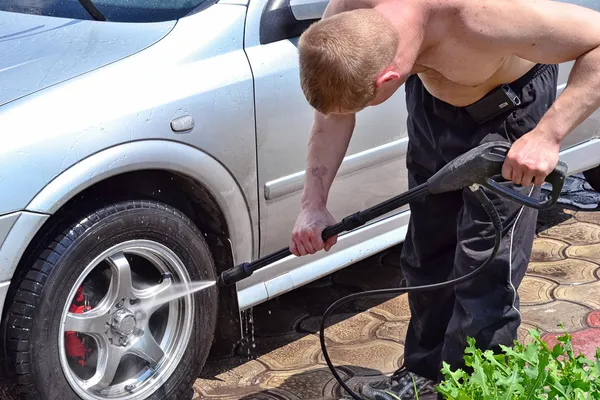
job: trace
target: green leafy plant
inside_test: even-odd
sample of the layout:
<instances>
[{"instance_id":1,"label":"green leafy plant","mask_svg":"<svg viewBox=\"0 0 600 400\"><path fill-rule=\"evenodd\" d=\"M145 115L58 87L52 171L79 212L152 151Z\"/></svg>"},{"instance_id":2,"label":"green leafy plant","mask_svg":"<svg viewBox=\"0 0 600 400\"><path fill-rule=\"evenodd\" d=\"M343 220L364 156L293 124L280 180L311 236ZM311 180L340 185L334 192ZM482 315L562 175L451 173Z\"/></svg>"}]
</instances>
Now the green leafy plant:
<instances>
[{"instance_id":1,"label":"green leafy plant","mask_svg":"<svg viewBox=\"0 0 600 400\"><path fill-rule=\"evenodd\" d=\"M535 399L554 400L578 400L589 399L600 400L600 348L596 350L595 360L590 360L582 354L575 354L571 344L571 336L567 333L558 338L558 342L552 349L541 339L538 330L531 330L530 333L534 341L526 346L515 341L514 347L501 346L502 354L495 354L491 351L482 351L476 348L474 339L469 337L464 359L466 365L472 369L471 375L460 369L452 371L447 363L443 364L442 372L445 378L438 386L436 390L449 400L531 400Z\"/></svg>"}]
</instances>

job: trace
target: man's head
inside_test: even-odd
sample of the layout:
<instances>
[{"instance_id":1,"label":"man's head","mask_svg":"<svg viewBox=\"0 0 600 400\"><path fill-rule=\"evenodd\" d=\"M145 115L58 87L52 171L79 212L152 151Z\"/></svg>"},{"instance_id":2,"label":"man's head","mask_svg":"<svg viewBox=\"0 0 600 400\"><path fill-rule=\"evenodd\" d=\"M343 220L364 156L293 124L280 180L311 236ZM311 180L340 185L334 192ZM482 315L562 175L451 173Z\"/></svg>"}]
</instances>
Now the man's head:
<instances>
[{"instance_id":1,"label":"man's head","mask_svg":"<svg viewBox=\"0 0 600 400\"><path fill-rule=\"evenodd\" d=\"M370 105L380 104L392 95L403 82L395 66L395 59L398 49L399 39L397 31L389 21L376 10L368 9L359 9L338 14L311 25L301 36L299 42L299 61L301 86L308 101L316 110L324 114L351 112L356 112Z\"/></svg>"}]
</instances>

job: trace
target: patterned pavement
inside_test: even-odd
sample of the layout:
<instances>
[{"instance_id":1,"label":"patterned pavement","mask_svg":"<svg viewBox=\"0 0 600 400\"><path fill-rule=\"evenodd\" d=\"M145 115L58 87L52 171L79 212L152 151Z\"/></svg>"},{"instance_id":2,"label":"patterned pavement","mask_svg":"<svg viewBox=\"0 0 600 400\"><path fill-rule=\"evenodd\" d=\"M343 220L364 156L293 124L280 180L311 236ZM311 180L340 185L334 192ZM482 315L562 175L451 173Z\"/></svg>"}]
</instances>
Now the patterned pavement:
<instances>
[{"instance_id":1,"label":"patterned pavement","mask_svg":"<svg viewBox=\"0 0 600 400\"><path fill-rule=\"evenodd\" d=\"M397 268L386 266L372 258L345 269L325 279L257 307L246 318L254 322L248 329L250 339L248 345L238 351L240 356L210 363L195 385L195 399L231 400L235 399L278 400L322 400L339 399L343 394L327 368L320 351L318 332L321 314L333 301L350 293L370 289L397 286L402 278ZM538 328L543 332L543 338L551 344L562 332L561 324L572 334L574 346L591 357L600 345L600 213L592 211L573 211L560 207L541 215L528 274L520 287L523 320L519 341L530 341L527 329ZM402 362L403 342L410 314L405 294L396 297L359 299L335 316L326 331L329 352L332 360L351 387L358 383L379 378L394 371Z\"/></svg>"}]
</instances>

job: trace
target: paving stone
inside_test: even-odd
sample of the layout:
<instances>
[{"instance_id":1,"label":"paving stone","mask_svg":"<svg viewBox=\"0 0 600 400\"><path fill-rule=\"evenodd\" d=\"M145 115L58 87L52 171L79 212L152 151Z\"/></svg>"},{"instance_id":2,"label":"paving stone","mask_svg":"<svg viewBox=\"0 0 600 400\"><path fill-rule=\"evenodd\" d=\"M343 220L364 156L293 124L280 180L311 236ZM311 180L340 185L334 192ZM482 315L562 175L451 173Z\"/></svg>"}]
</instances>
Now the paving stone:
<instances>
[{"instance_id":1,"label":"paving stone","mask_svg":"<svg viewBox=\"0 0 600 400\"><path fill-rule=\"evenodd\" d=\"M201 385L197 381L194 387L195 395L193 400L200 399L223 400L240 400L244 399L263 400L270 400L275 399L272 397L264 396L260 393L261 391L260 387L248 387L230 386L223 388L221 392L215 392L205 393Z\"/></svg>"},{"instance_id":2,"label":"paving stone","mask_svg":"<svg viewBox=\"0 0 600 400\"><path fill-rule=\"evenodd\" d=\"M526 323L521 323L520 327L518 329L518 335L517 340L518 342L526 344L534 342L533 338L529 333L530 330L535 330L540 331L540 328Z\"/></svg>"},{"instance_id":3,"label":"paving stone","mask_svg":"<svg viewBox=\"0 0 600 400\"><path fill-rule=\"evenodd\" d=\"M206 396L229 394L232 388L237 388L243 391L242 387L255 385L255 377L268 370L266 366L257 360L247 360L242 357L234 357L223 360L219 363L209 363L202 372L200 379L196 383L196 390Z\"/></svg>"},{"instance_id":4,"label":"paving stone","mask_svg":"<svg viewBox=\"0 0 600 400\"><path fill-rule=\"evenodd\" d=\"M528 274L532 275L545 277L561 284L578 284L592 282L597 280L595 273L600 267L595 263L585 260L574 259L570 259L550 262L533 262L528 265Z\"/></svg>"},{"instance_id":5,"label":"paving stone","mask_svg":"<svg viewBox=\"0 0 600 400\"><path fill-rule=\"evenodd\" d=\"M535 241L533 245L531 259L532 262L544 262L561 260L565 259L564 250L568 247L567 243L554 239L546 238L542 238Z\"/></svg>"},{"instance_id":6,"label":"paving stone","mask_svg":"<svg viewBox=\"0 0 600 400\"><path fill-rule=\"evenodd\" d=\"M585 245L571 246L566 249L565 254L568 257L582 258L593 262L600 261L600 244L593 244L589 245Z\"/></svg>"},{"instance_id":7,"label":"paving stone","mask_svg":"<svg viewBox=\"0 0 600 400\"><path fill-rule=\"evenodd\" d=\"M273 388L257 393L248 395L248 396L241 398L236 399L243 400L305 400L301 397L299 397L291 393L283 391L277 388Z\"/></svg>"},{"instance_id":8,"label":"paving stone","mask_svg":"<svg viewBox=\"0 0 600 400\"><path fill-rule=\"evenodd\" d=\"M534 326L539 327L546 332L561 332L564 330L558 326L562 324L567 330L572 331L580 330L586 327L585 323L585 319L590 309L581 305L565 301L558 300L554 302L541 305L520 307L524 322Z\"/></svg>"},{"instance_id":9,"label":"paving stone","mask_svg":"<svg viewBox=\"0 0 600 400\"><path fill-rule=\"evenodd\" d=\"M595 359L597 349L600 348L600 328L588 328L577 332L570 332L571 337L571 343L576 354L581 353L591 359ZM558 337L562 336L564 332L558 333L549 333L542 336L542 340L552 347L558 343Z\"/></svg>"},{"instance_id":10,"label":"paving stone","mask_svg":"<svg viewBox=\"0 0 600 400\"><path fill-rule=\"evenodd\" d=\"M575 211L574 216L577 221L591 223L600 226L600 213L596 212L576 212Z\"/></svg>"},{"instance_id":11,"label":"paving stone","mask_svg":"<svg viewBox=\"0 0 600 400\"><path fill-rule=\"evenodd\" d=\"M339 314L332 316L328 319L328 326L325 330L325 335L327 339L337 343L351 343L359 341L366 341L373 336L372 331L382 323L372 315L368 313L362 313L360 314ZM299 326L302 331L313 333L319 333L322 318L318 317L312 317L303 321Z\"/></svg>"},{"instance_id":12,"label":"paving stone","mask_svg":"<svg viewBox=\"0 0 600 400\"><path fill-rule=\"evenodd\" d=\"M408 297L405 293L391 298L391 296L373 296L356 300L356 307L358 311L369 311L390 320L404 320L410 317L410 309L408 303Z\"/></svg>"},{"instance_id":13,"label":"paving stone","mask_svg":"<svg viewBox=\"0 0 600 400\"><path fill-rule=\"evenodd\" d=\"M280 370L282 371L306 368L316 363L317 359L321 352L320 349L319 338L315 335L304 335L294 334L271 339L281 344L281 346L263 354L260 358L262 362L268 366L272 370ZM270 347L274 347L272 344Z\"/></svg>"},{"instance_id":14,"label":"paving stone","mask_svg":"<svg viewBox=\"0 0 600 400\"><path fill-rule=\"evenodd\" d=\"M385 322L379 326L376 332L376 337L380 339L390 340L398 342L404 344L409 324L409 320L408 319L404 321Z\"/></svg>"},{"instance_id":15,"label":"paving stone","mask_svg":"<svg viewBox=\"0 0 600 400\"><path fill-rule=\"evenodd\" d=\"M328 353L334 365L339 366L353 365L377 371L384 374L394 372L398 367L400 358L402 357L404 347L401 344L388 341L377 340L373 340L369 342L360 344L328 346ZM326 365L321 353L318 358L320 363Z\"/></svg>"},{"instance_id":16,"label":"paving stone","mask_svg":"<svg viewBox=\"0 0 600 400\"><path fill-rule=\"evenodd\" d=\"M551 296L551 292L558 284L543 278L529 276L525 276L518 290L521 303L521 305L528 305L543 304L553 300Z\"/></svg>"},{"instance_id":17,"label":"paving stone","mask_svg":"<svg viewBox=\"0 0 600 400\"><path fill-rule=\"evenodd\" d=\"M275 302L267 305L262 305L254 308L253 314L255 329L255 335L258 337L266 337L290 334L294 333L300 322L309 316L308 312L296 307L286 307L278 306Z\"/></svg>"},{"instance_id":18,"label":"paving stone","mask_svg":"<svg viewBox=\"0 0 600 400\"><path fill-rule=\"evenodd\" d=\"M260 385L266 388L276 388L280 391L292 396L296 396L301 399L316 398L322 399L323 397L332 395L332 393L327 393L329 387L334 386L329 383L337 382L328 369L319 367L306 370L298 370L291 372L269 372L264 375ZM339 373L342 379L346 379L347 375L340 371Z\"/></svg>"},{"instance_id":19,"label":"paving stone","mask_svg":"<svg viewBox=\"0 0 600 400\"><path fill-rule=\"evenodd\" d=\"M590 313L586 319L588 326L596 328L600 328L600 311L594 311Z\"/></svg>"},{"instance_id":20,"label":"paving stone","mask_svg":"<svg viewBox=\"0 0 600 400\"><path fill-rule=\"evenodd\" d=\"M559 224L572 224L577 223L577 219L575 217L576 212L568 209L559 209L557 206L552 209L548 210L540 210L538 216L538 226L535 232L540 233L546 231L546 230Z\"/></svg>"},{"instance_id":21,"label":"paving stone","mask_svg":"<svg viewBox=\"0 0 600 400\"><path fill-rule=\"evenodd\" d=\"M348 387L359 394L360 387L366 384L373 382L377 382L389 379L389 374L385 375L380 373L368 376L361 375L352 377L345 382ZM332 392L339 395L345 395L346 393L338 384L335 388L336 392Z\"/></svg>"},{"instance_id":22,"label":"paving stone","mask_svg":"<svg viewBox=\"0 0 600 400\"><path fill-rule=\"evenodd\" d=\"M592 308L593 309L600 310L600 281L590 283L572 286L561 286L556 289L554 294L557 299L569 300L584 304Z\"/></svg>"},{"instance_id":23,"label":"paving stone","mask_svg":"<svg viewBox=\"0 0 600 400\"><path fill-rule=\"evenodd\" d=\"M559 238L564 241L574 245L600 243L600 226L591 223L579 222L580 223L565 224L561 224L550 228L539 234L540 237Z\"/></svg>"}]
</instances>

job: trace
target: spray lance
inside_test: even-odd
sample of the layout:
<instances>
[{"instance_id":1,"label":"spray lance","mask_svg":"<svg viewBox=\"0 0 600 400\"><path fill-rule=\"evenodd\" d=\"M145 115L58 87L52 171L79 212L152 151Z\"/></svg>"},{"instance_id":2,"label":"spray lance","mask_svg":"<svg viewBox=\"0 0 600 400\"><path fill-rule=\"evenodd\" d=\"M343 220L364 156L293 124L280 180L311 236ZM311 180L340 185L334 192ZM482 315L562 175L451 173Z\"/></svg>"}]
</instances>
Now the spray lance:
<instances>
[{"instance_id":1,"label":"spray lance","mask_svg":"<svg viewBox=\"0 0 600 400\"><path fill-rule=\"evenodd\" d=\"M533 198L522 194L502 183L501 169L510 148L510 144L497 141L485 143L457 157L422 184L365 210L357 212L344 218L338 223L324 229L322 236L324 241L335 235L355 229L376 218L430 194L437 194L469 188L473 191L492 222L495 232L495 242L490 254L481 266L462 276L449 281L421 286L384 289L355 293L337 300L327 309L322 318L320 329L320 338L321 348L327 365L340 385L353 399L360 400L362 399L346 385L333 366L326 349L324 333L327 317L336 309L346 303L360 297L399 294L415 291L435 290L460 283L471 279L489 265L498 251L502 236L503 228L499 214L481 187L485 187L496 194L510 199L522 205L540 210L551 208L557 203L565 181L567 172L567 165L560 161L554 170L545 179L552 187L550 196L544 200ZM288 247L262 257L252 262L245 262L223 272L219 277L218 284L223 287L233 285L250 276L256 271L292 254Z\"/></svg>"}]
</instances>

